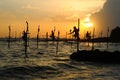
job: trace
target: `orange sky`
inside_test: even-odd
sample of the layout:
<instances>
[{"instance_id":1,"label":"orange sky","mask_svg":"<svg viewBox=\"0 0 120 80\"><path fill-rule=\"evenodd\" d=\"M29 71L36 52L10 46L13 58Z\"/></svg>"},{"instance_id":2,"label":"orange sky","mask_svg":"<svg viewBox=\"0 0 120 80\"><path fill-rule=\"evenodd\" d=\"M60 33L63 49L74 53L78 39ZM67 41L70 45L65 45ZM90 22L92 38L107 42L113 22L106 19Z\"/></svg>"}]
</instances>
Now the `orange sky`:
<instances>
[{"instance_id":1,"label":"orange sky","mask_svg":"<svg viewBox=\"0 0 120 80\"><path fill-rule=\"evenodd\" d=\"M11 25L12 30L12 34L13 38L15 36L15 32L17 33L17 37L21 35L22 31L26 28L26 23L24 22L28 21L29 25L30 37L36 37L37 32L37 28L39 24L40 26L40 36L44 36L46 33L47 31L50 35L51 30L53 30L55 26L56 28L56 36L59 29L61 34L61 37L65 37L66 33L66 32L70 32L68 31L74 27L72 26L77 26L77 21L79 17L81 20L81 33L80 31L82 38L84 35L84 33L88 28L85 27L85 23L87 22L84 21L86 17L87 17L91 16L89 15L100 10L103 6L106 0L3 0L1 1L0 2L0 11L1 15L0 16L0 37L8 37L8 26ZM89 22L91 23L90 20Z\"/></svg>"}]
</instances>

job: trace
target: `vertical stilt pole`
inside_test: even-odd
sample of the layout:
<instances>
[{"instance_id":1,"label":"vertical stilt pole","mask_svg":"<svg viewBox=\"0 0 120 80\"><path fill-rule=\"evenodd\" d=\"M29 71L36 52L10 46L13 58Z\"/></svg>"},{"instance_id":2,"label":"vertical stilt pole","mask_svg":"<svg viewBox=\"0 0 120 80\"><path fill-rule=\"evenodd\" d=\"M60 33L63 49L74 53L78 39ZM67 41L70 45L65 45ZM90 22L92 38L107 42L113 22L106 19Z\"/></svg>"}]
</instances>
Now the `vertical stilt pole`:
<instances>
[{"instance_id":1,"label":"vertical stilt pole","mask_svg":"<svg viewBox=\"0 0 120 80\"><path fill-rule=\"evenodd\" d=\"M93 30L93 37L92 46L92 50L94 50L94 41L95 31L95 27Z\"/></svg>"},{"instance_id":2,"label":"vertical stilt pole","mask_svg":"<svg viewBox=\"0 0 120 80\"><path fill-rule=\"evenodd\" d=\"M15 43L17 40L17 32L15 30Z\"/></svg>"},{"instance_id":3,"label":"vertical stilt pole","mask_svg":"<svg viewBox=\"0 0 120 80\"><path fill-rule=\"evenodd\" d=\"M71 33L70 36L70 42L71 40L72 41L72 40L72 35ZM72 49L72 43L73 42L71 42L71 45L70 43ZM71 30L70 28L70 33L73 31Z\"/></svg>"},{"instance_id":4,"label":"vertical stilt pole","mask_svg":"<svg viewBox=\"0 0 120 80\"><path fill-rule=\"evenodd\" d=\"M10 48L11 36L11 26L8 26L9 31L9 35L8 44L8 48Z\"/></svg>"},{"instance_id":5,"label":"vertical stilt pole","mask_svg":"<svg viewBox=\"0 0 120 80\"><path fill-rule=\"evenodd\" d=\"M55 40L55 35L56 27L54 27L53 34L53 45Z\"/></svg>"},{"instance_id":6,"label":"vertical stilt pole","mask_svg":"<svg viewBox=\"0 0 120 80\"><path fill-rule=\"evenodd\" d=\"M37 38L37 47L38 49L39 41L39 36L40 26L38 26Z\"/></svg>"},{"instance_id":7,"label":"vertical stilt pole","mask_svg":"<svg viewBox=\"0 0 120 80\"><path fill-rule=\"evenodd\" d=\"M47 48L48 46L48 32L46 32L46 36Z\"/></svg>"},{"instance_id":8,"label":"vertical stilt pole","mask_svg":"<svg viewBox=\"0 0 120 80\"><path fill-rule=\"evenodd\" d=\"M78 18L78 32L77 43L77 51L79 51L79 44L80 38L79 40L79 35L80 27L79 29L80 21Z\"/></svg>"},{"instance_id":9,"label":"vertical stilt pole","mask_svg":"<svg viewBox=\"0 0 120 80\"><path fill-rule=\"evenodd\" d=\"M19 34L19 42L20 44L21 36L21 31Z\"/></svg>"},{"instance_id":10,"label":"vertical stilt pole","mask_svg":"<svg viewBox=\"0 0 120 80\"><path fill-rule=\"evenodd\" d=\"M66 34L66 41L65 39L66 43L68 41L67 36L67 31Z\"/></svg>"},{"instance_id":11,"label":"vertical stilt pole","mask_svg":"<svg viewBox=\"0 0 120 80\"><path fill-rule=\"evenodd\" d=\"M107 49L108 49L109 37L108 38L109 32L109 28L108 26L107 35Z\"/></svg>"},{"instance_id":12,"label":"vertical stilt pole","mask_svg":"<svg viewBox=\"0 0 120 80\"><path fill-rule=\"evenodd\" d=\"M28 31L29 26L28 28L28 22L26 20L27 28L25 34L25 57L28 57L27 53L28 41L28 35L29 29Z\"/></svg>"},{"instance_id":13,"label":"vertical stilt pole","mask_svg":"<svg viewBox=\"0 0 120 80\"><path fill-rule=\"evenodd\" d=\"M60 36L60 31L58 31L58 36L57 41L56 52L56 56L58 52L58 48Z\"/></svg>"}]
</instances>

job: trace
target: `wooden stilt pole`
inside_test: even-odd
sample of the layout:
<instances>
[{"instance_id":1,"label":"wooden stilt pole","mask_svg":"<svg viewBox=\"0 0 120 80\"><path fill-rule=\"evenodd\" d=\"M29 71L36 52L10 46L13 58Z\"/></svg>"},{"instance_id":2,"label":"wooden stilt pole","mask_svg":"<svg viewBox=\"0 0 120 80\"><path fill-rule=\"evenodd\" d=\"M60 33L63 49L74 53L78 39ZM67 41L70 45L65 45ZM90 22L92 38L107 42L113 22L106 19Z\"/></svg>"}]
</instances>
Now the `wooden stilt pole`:
<instances>
[{"instance_id":1,"label":"wooden stilt pole","mask_svg":"<svg viewBox=\"0 0 120 80\"><path fill-rule=\"evenodd\" d=\"M28 41L28 36L29 32L28 27L29 29L28 22L26 20L27 28L25 34L25 57L28 57L27 53Z\"/></svg>"},{"instance_id":2,"label":"wooden stilt pole","mask_svg":"<svg viewBox=\"0 0 120 80\"><path fill-rule=\"evenodd\" d=\"M60 37L60 31L58 31L58 36L57 41L56 52L56 56L58 52L59 41Z\"/></svg>"},{"instance_id":3,"label":"wooden stilt pole","mask_svg":"<svg viewBox=\"0 0 120 80\"><path fill-rule=\"evenodd\" d=\"M11 36L11 26L8 26L9 31L9 35L8 44L8 48L10 48Z\"/></svg>"},{"instance_id":4,"label":"wooden stilt pole","mask_svg":"<svg viewBox=\"0 0 120 80\"><path fill-rule=\"evenodd\" d=\"M79 51L79 42L80 40L79 35L80 27L79 29L80 25L79 27L80 23L80 20L78 18L78 32L77 43L77 51Z\"/></svg>"},{"instance_id":5,"label":"wooden stilt pole","mask_svg":"<svg viewBox=\"0 0 120 80\"><path fill-rule=\"evenodd\" d=\"M48 32L46 32L46 36L47 48L48 46Z\"/></svg>"},{"instance_id":6,"label":"wooden stilt pole","mask_svg":"<svg viewBox=\"0 0 120 80\"><path fill-rule=\"evenodd\" d=\"M92 46L92 50L94 50L94 41L95 31L95 27L93 30L93 37Z\"/></svg>"},{"instance_id":7,"label":"wooden stilt pole","mask_svg":"<svg viewBox=\"0 0 120 80\"><path fill-rule=\"evenodd\" d=\"M109 28L108 26L107 35L107 48L108 50L109 39L108 34L109 36Z\"/></svg>"},{"instance_id":8,"label":"wooden stilt pole","mask_svg":"<svg viewBox=\"0 0 120 80\"><path fill-rule=\"evenodd\" d=\"M37 47L38 49L39 42L39 38L40 26L38 26L37 38Z\"/></svg>"}]
</instances>

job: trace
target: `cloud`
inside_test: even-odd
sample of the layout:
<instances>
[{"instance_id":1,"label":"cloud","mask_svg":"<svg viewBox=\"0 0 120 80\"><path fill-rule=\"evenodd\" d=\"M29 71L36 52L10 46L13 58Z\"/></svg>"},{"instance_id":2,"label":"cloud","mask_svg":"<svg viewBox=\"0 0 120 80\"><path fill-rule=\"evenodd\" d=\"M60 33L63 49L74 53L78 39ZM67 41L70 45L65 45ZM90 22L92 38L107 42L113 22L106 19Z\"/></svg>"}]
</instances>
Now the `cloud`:
<instances>
[{"instance_id":1,"label":"cloud","mask_svg":"<svg viewBox=\"0 0 120 80\"><path fill-rule=\"evenodd\" d=\"M92 17L90 17L93 22L94 22L94 26L98 26L102 29L105 29L106 26L106 30L108 26L111 28L113 28L117 26L120 26L120 8L119 10L120 6L120 0L107 0L103 7L103 9L102 9L98 12L95 13L90 16Z\"/></svg>"},{"instance_id":2,"label":"cloud","mask_svg":"<svg viewBox=\"0 0 120 80\"><path fill-rule=\"evenodd\" d=\"M27 5L22 7L24 9L35 10L39 10L40 8L39 7L35 7L31 5Z\"/></svg>"},{"instance_id":3,"label":"cloud","mask_svg":"<svg viewBox=\"0 0 120 80\"><path fill-rule=\"evenodd\" d=\"M52 19L51 20L51 21L58 22L75 22L79 15L75 14L56 14L58 15L54 15L48 18Z\"/></svg>"}]
</instances>

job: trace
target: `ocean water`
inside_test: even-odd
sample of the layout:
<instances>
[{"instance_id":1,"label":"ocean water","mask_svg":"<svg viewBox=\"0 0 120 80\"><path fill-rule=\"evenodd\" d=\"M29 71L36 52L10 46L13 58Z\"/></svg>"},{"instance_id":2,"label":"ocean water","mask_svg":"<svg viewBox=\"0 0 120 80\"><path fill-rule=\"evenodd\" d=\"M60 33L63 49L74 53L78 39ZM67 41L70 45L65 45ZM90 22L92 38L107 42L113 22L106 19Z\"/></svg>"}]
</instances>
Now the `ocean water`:
<instances>
[{"instance_id":1,"label":"ocean water","mask_svg":"<svg viewBox=\"0 0 120 80\"><path fill-rule=\"evenodd\" d=\"M62 42L64 41L59 42L57 53L56 51L57 47L56 49L57 43L55 42L53 43L49 41L50 42L39 42L39 45L37 49L36 42L30 41L29 44L27 52L28 58L25 58L24 47L24 45L22 41L20 42L13 42L11 43L11 47L9 50L7 42L3 41L0 41L0 80L120 80L120 64L103 63L87 62L81 61L79 62L72 60L69 59L70 54L71 54L76 51L76 43L74 42ZM105 50L109 51L113 51L117 50L120 51L120 44L114 43L109 43L109 47L107 49L106 44L107 43L95 43L95 49ZM80 50L90 50L92 45L90 42L88 47L88 43L80 43ZM43 54L38 54L41 53Z\"/></svg>"}]
</instances>

